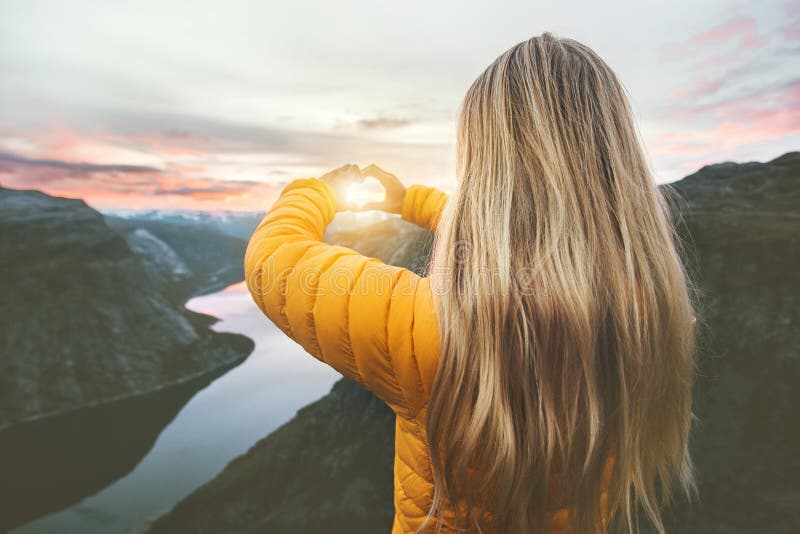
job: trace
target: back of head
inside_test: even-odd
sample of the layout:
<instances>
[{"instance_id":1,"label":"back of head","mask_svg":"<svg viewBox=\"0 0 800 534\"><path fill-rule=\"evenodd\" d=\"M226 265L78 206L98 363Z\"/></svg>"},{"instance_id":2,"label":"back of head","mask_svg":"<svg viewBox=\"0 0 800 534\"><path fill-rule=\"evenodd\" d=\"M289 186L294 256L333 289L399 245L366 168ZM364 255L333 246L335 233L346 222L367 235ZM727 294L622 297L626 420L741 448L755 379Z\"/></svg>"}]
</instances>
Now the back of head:
<instances>
[{"instance_id":1,"label":"back of head","mask_svg":"<svg viewBox=\"0 0 800 534\"><path fill-rule=\"evenodd\" d=\"M470 87L463 102L458 127L458 187L450 199L439 228L430 272L437 308L442 349L436 383L427 408L427 428L435 481L434 503L429 519L441 516L447 506L459 515L460 526L507 533L546 532L552 511L567 505L574 532L594 532L603 522L624 531L634 530L637 510L642 509L659 531L663 531L661 510L677 482L688 493L694 484L687 443L691 424L691 392L695 368L694 311L668 208L650 173L625 92L612 70L587 45L546 33L512 47L487 68ZM609 477L603 477L609 457L613 458Z\"/></svg>"}]
</instances>

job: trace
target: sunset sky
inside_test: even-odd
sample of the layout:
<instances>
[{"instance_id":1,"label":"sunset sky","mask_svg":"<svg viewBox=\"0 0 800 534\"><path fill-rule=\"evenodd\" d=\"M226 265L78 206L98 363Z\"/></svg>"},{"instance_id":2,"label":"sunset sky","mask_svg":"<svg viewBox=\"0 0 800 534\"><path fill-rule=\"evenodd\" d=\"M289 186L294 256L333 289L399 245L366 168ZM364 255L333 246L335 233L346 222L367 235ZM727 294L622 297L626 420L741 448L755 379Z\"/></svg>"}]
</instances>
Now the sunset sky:
<instances>
[{"instance_id":1,"label":"sunset sky","mask_svg":"<svg viewBox=\"0 0 800 534\"><path fill-rule=\"evenodd\" d=\"M450 189L454 182L454 141L456 112L469 83L497 56L515 43L547 30L591 45L616 72L628 91L658 182L673 181L710 162L767 160L800 147L800 0L722 1L514 2L238 1L213 2L13 1L0 1L0 185L83 198L96 208L265 209L289 179L316 175L345 163L379 164L408 183L427 183Z\"/></svg>"}]
</instances>

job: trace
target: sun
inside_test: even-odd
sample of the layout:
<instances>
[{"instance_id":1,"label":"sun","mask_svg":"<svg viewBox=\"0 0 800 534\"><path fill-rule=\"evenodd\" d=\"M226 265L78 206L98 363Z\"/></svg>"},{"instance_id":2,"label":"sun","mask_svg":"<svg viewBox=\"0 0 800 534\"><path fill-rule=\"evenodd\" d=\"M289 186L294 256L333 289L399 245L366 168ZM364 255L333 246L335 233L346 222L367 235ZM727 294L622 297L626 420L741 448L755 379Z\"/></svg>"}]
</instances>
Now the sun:
<instances>
[{"instance_id":1,"label":"sun","mask_svg":"<svg viewBox=\"0 0 800 534\"><path fill-rule=\"evenodd\" d=\"M361 207L369 203L377 202L381 202L385 200L385 193L380 187L376 188L367 183L352 183L345 191L345 197L347 202L356 206Z\"/></svg>"}]
</instances>

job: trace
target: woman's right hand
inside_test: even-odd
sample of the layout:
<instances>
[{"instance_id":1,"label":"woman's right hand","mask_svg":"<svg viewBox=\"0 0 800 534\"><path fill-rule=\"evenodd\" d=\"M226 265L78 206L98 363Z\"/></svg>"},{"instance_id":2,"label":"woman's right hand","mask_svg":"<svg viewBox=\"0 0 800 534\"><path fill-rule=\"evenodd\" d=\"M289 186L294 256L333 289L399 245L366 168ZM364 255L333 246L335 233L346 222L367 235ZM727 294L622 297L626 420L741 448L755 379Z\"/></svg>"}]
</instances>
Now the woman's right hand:
<instances>
[{"instance_id":1,"label":"woman's right hand","mask_svg":"<svg viewBox=\"0 0 800 534\"><path fill-rule=\"evenodd\" d=\"M354 182L363 180L359 175L360 170L358 166L353 164L346 164L321 176L319 179L327 183L333 190L336 197L337 211L342 211L355 209L347 201L346 189Z\"/></svg>"},{"instance_id":2,"label":"woman's right hand","mask_svg":"<svg viewBox=\"0 0 800 534\"><path fill-rule=\"evenodd\" d=\"M381 202L370 202L361 208L365 210L375 209L397 214L401 214L406 191L405 185L394 175L382 169L376 165L372 164L359 171L362 179L372 177L378 180L384 188L385 192L385 199Z\"/></svg>"}]
</instances>

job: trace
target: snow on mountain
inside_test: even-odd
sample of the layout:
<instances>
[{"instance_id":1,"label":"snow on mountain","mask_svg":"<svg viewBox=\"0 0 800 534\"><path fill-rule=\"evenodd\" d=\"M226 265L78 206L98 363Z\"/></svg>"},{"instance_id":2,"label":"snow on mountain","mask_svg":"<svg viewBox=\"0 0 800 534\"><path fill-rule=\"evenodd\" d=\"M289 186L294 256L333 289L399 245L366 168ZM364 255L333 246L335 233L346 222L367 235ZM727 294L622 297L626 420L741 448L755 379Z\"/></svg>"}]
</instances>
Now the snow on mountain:
<instances>
[{"instance_id":1,"label":"snow on mountain","mask_svg":"<svg viewBox=\"0 0 800 534\"><path fill-rule=\"evenodd\" d=\"M105 215L109 215L133 221L142 220L168 222L178 224L207 225L224 234L247 240L263 216L264 212L224 211L177 210L148 210L126 209L109 209L101 212Z\"/></svg>"},{"instance_id":2,"label":"snow on mountain","mask_svg":"<svg viewBox=\"0 0 800 534\"><path fill-rule=\"evenodd\" d=\"M149 258L163 269L171 273L173 279L179 279L191 275L192 271L172 248L147 230L142 228L138 228L125 236L128 243L132 250L136 253Z\"/></svg>"}]
</instances>

